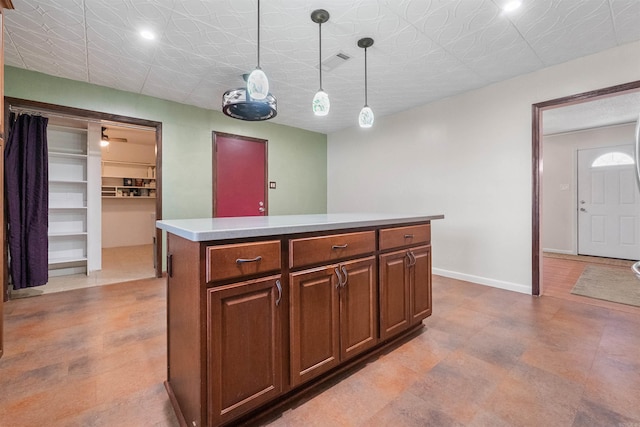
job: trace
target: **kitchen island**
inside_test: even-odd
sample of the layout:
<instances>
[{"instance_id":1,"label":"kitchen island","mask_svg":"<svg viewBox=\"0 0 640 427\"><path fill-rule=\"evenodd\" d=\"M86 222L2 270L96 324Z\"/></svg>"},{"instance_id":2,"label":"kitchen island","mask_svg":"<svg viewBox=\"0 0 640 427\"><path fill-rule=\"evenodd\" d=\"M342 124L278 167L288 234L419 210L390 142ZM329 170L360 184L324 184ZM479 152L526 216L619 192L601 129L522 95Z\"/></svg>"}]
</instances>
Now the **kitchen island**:
<instances>
[{"instance_id":1,"label":"kitchen island","mask_svg":"<svg viewBox=\"0 0 640 427\"><path fill-rule=\"evenodd\" d=\"M431 314L431 221L445 217L440 215L320 214L306 215L170 220L157 221L157 226L167 232L167 313L168 371L166 387L181 425L192 427L247 423L268 412L277 411L289 402L331 378L373 357L414 333L422 327L422 320Z\"/></svg>"}]
</instances>

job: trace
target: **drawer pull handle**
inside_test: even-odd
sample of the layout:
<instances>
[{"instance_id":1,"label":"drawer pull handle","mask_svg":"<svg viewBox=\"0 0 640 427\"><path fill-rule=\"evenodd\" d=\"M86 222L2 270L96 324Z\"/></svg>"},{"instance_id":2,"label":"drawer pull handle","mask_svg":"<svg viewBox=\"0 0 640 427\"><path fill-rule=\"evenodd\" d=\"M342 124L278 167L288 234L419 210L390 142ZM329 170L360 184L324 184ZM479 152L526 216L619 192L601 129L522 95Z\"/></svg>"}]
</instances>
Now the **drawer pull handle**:
<instances>
[{"instance_id":1,"label":"drawer pull handle","mask_svg":"<svg viewBox=\"0 0 640 427\"><path fill-rule=\"evenodd\" d=\"M241 259L243 258L236 259L236 263L238 264L245 263L253 262L257 262L261 261L262 257L261 256L257 256L257 257L250 259Z\"/></svg>"},{"instance_id":2,"label":"drawer pull handle","mask_svg":"<svg viewBox=\"0 0 640 427\"><path fill-rule=\"evenodd\" d=\"M406 239L411 239L415 236L412 234L405 234L404 237Z\"/></svg>"},{"instance_id":3,"label":"drawer pull handle","mask_svg":"<svg viewBox=\"0 0 640 427\"><path fill-rule=\"evenodd\" d=\"M275 305L278 307L282 297L282 287L280 281L281 280L276 280L276 282L275 282L278 292L278 297L275 302Z\"/></svg>"},{"instance_id":4,"label":"drawer pull handle","mask_svg":"<svg viewBox=\"0 0 640 427\"><path fill-rule=\"evenodd\" d=\"M335 250L340 249L344 249L348 247L348 244L345 244L341 245L332 245L332 249Z\"/></svg>"}]
</instances>

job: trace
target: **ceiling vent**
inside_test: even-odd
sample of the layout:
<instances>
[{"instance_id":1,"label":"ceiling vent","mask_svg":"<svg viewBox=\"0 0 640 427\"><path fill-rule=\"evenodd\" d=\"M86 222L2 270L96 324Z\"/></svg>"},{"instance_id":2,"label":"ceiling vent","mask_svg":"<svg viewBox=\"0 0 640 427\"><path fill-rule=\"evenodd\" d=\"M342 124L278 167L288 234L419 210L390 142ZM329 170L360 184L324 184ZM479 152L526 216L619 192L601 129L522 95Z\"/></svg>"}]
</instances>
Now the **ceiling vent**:
<instances>
[{"instance_id":1,"label":"ceiling vent","mask_svg":"<svg viewBox=\"0 0 640 427\"><path fill-rule=\"evenodd\" d=\"M338 53L329 57L329 58L322 62L322 67L323 71L331 71L342 64L352 58L349 55L343 52L338 52Z\"/></svg>"}]
</instances>

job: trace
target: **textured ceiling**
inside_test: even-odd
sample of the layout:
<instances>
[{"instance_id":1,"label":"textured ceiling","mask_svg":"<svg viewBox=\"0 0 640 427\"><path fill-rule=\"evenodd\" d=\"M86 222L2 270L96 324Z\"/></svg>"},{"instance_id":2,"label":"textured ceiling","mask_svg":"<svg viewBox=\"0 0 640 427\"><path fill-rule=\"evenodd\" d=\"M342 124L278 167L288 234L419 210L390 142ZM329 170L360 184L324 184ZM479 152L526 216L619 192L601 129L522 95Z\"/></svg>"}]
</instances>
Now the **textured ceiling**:
<instances>
[{"instance_id":1,"label":"textured ceiling","mask_svg":"<svg viewBox=\"0 0 640 427\"><path fill-rule=\"evenodd\" d=\"M374 37L375 43L368 51L369 104L379 117L640 39L640 0L523 0L523 7L507 15L500 10L502 0L269 0L261 2L261 67L270 78L271 92L278 98L278 116L272 121L326 134L355 124L364 100L364 53L356 44L359 37ZM14 0L15 10L5 11L5 61L7 65L221 111L222 93L243 85L241 75L256 67L257 0ZM323 86L331 99L331 113L325 117L315 117L311 111L311 101L318 88L318 26L309 19L312 10L324 7L332 16L322 27L323 60L341 51L352 58L323 74ZM139 38L138 31L143 28L153 29L158 36L153 42Z\"/></svg>"},{"instance_id":2,"label":"textured ceiling","mask_svg":"<svg viewBox=\"0 0 640 427\"><path fill-rule=\"evenodd\" d=\"M620 124L633 123L639 120L640 110L640 90L595 100L543 111L543 133L548 135Z\"/></svg>"}]
</instances>

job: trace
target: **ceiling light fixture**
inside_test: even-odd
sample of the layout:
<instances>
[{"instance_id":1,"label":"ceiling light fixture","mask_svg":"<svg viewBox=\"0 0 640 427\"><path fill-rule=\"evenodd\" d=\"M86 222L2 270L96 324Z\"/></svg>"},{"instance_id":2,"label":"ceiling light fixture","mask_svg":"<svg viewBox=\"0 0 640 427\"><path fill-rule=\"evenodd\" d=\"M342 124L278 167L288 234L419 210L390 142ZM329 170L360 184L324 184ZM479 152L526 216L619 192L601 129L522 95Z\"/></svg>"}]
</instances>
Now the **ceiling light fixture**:
<instances>
[{"instance_id":1,"label":"ceiling light fixture","mask_svg":"<svg viewBox=\"0 0 640 427\"><path fill-rule=\"evenodd\" d=\"M101 127L101 139L100 143L101 147L105 147L109 145L111 141L116 142L128 142L128 138L110 138L105 132L108 130L107 127Z\"/></svg>"},{"instance_id":2,"label":"ceiling light fixture","mask_svg":"<svg viewBox=\"0 0 640 427\"><path fill-rule=\"evenodd\" d=\"M258 121L269 120L277 115L277 103L276 99L269 91L269 83L266 74L260 69L260 0L258 0L257 50L257 67L248 75L242 75L247 85L243 88L232 89L225 92L222 99L222 110L225 115L237 119L248 121Z\"/></svg>"},{"instance_id":3,"label":"ceiling light fixture","mask_svg":"<svg viewBox=\"0 0 640 427\"><path fill-rule=\"evenodd\" d=\"M319 25L319 80L320 86L318 91L315 95L312 102L312 110L316 116L325 116L329 113L330 107L330 102L328 94L323 90L322 83L322 59L321 26L329 20L330 15L325 9L316 9L311 14L311 20Z\"/></svg>"},{"instance_id":4,"label":"ceiling light fixture","mask_svg":"<svg viewBox=\"0 0 640 427\"><path fill-rule=\"evenodd\" d=\"M155 35L152 31L148 30L141 30L139 33L141 37L145 38L143 39L151 40L155 39Z\"/></svg>"},{"instance_id":5,"label":"ceiling light fixture","mask_svg":"<svg viewBox=\"0 0 640 427\"><path fill-rule=\"evenodd\" d=\"M361 39L357 43L358 47L363 48L365 53L365 103L359 114L358 122L360 127L365 128L369 128L373 125L374 119L374 114L372 110L368 105L367 92L368 92L367 83L367 48L371 47L374 43L374 39L366 37Z\"/></svg>"},{"instance_id":6,"label":"ceiling light fixture","mask_svg":"<svg viewBox=\"0 0 640 427\"><path fill-rule=\"evenodd\" d=\"M105 132L107 129L106 127L102 127L101 130L101 137L100 146L102 147L106 147L110 144L109 139Z\"/></svg>"},{"instance_id":7,"label":"ceiling light fixture","mask_svg":"<svg viewBox=\"0 0 640 427\"><path fill-rule=\"evenodd\" d=\"M508 1L503 7L503 11L508 13L513 11L519 8L522 4L521 0L511 0L513 1Z\"/></svg>"}]
</instances>

